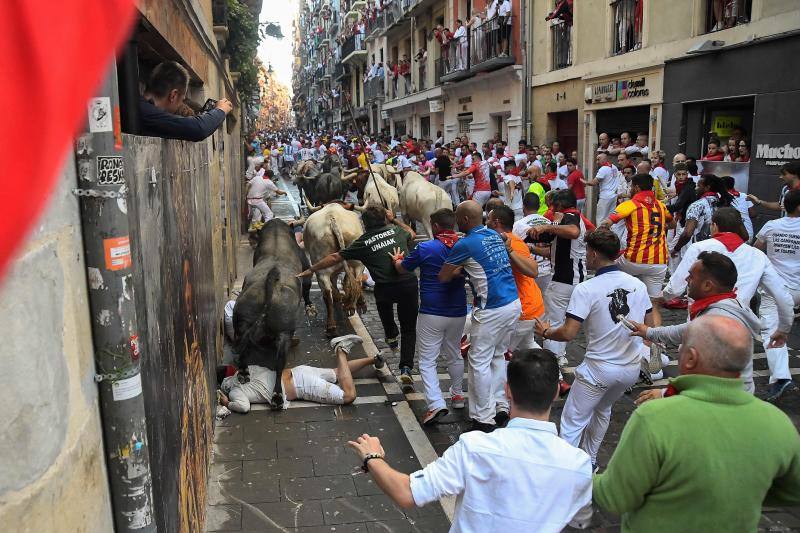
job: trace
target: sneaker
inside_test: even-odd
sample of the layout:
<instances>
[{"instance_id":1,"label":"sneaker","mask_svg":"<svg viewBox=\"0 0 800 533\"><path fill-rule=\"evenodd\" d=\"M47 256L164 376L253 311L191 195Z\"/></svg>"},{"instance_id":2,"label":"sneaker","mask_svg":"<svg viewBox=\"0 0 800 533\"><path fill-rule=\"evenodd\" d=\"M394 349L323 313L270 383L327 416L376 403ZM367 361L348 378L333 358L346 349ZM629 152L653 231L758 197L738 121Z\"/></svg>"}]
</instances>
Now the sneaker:
<instances>
[{"instance_id":1,"label":"sneaker","mask_svg":"<svg viewBox=\"0 0 800 533\"><path fill-rule=\"evenodd\" d=\"M563 398L567 396L568 395L571 388L571 386L569 383L562 379L559 380L559 385L558 394L559 398Z\"/></svg>"},{"instance_id":2,"label":"sneaker","mask_svg":"<svg viewBox=\"0 0 800 533\"><path fill-rule=\"evenodd\" d=\"M427 426L435 423L441 418L447 415L450 412L445 408L438 408L427 411L422 420L422 424Z\"/></svg>"},{"instance_id":3,"label":"sneaker","mask_svg":"<svg viewBox=\"0 0 800 533\"><path fill-rule=\"evenodd\" d=\"M648 366L648 370L651 375L656 374L662 370L662 365L661 350L659 346L654 343L651 343L650 348L650 353Z\"/></svg>"},{"instance_id":4,"label":"sneaker","mask_svg":"<svg viewBox=\"0 0 800 533\"><path fill-rule=\"evenodd\" d=\"M392 338L389 338L385 339L386 344L390 347L390 349L394 351L398 348L399 344L397 336Z\"/></svg>"},{"instance_id":5,"label":"sneaker","mask_svg":"<svg viewBox=\"0 0 800 533\"><path fill-rule=\"evenodd\" d=\"M567 367L569 364L568 360L565 355L560 355L562 356L558 356L557 363L558 361L558 366L561 368Z\"/></svg>"},{"instance_id":6,"label":"sneaker","mask_svg":"<svg viewBox=\"0 0 800 533\"><path fill-rule=\"evenodd\" d=\"M373 364L374 368L379 370L383 368L385 365L385 361L384 357L380 354L376 354L374 357L374 361Z\"/></svg>"},{"instance_id":7,"label":"sneaker","mask_svg":"<svg viewBox=\"0 0 800 533\"><path fill-rule=\"evenodd\" d=\"M359 336L354 334L350 334L333 338L330 342L330 346L336 351L338 349L342 349L345 353L349 354L353 346L361 344L362 340Z\"/></svg>"},{"instance_id":8,"label":"sneaker","mask_svg":"<svg viewBox=\"0 0 800 533\"><path fill-rule=\"evenodd\" d=\"M469 429L466 431L481 431L485 433L489 433L495 430L496 426L492 424L478 422L477 420L472 419L470 423Z\"/></svg>"},{"instance_id":9,"label":"sneaker","mask_svg":"<svg viewBox=\"0 0 800 533\"><path fill-rule=\"evenodd\" d=\"M413 385L413 379L411 371L411 368L407 367L401 367L400 372L399 381L405 385Z\"/></svg>"},{"instance_id":10,"label":"sneaker","mask_svg":"<svg viewBox=\"0 0 800 533\"><path fill-rule=\"evenodd\" d=\"M499 410L496 414L494 418L495 422L497 428L502 428L506 426L510 418L509 413L503 410Z\"/></svg>"},{"instance_id":11,"label":"sneaker","mask_svg":"<svg viewBox=\"0 0 800 533\"><path fill-rule=\"evenodd\" d=\"M649 374L644 370L640 370L639 374L639 378L635 386L640 384L642 385L651 386L653 383L651 378Z\"/></svg>"},{"instance_id":12,"label":"sneaker","mask_svg":"<svg viewBox=\"0 0 800 533\"><path fill-rule=\"evenodd\" d=\"M456 394L451 396L451 407L455 409L463 409L465 406L465 397L460 394Z\"/></svg>"},{"instance_id":13,"label":"sneaker","mask_svg":"<svg viewBox=\"0 0 800 533\"><path fill-rule=\"evenodd\" d=\"M780 379L771 385L769 391L768 395L765 400L769 402L775 402L785 393L792 390L797 389L797 386L792 379Z\"/></svg>"},{"instance_id":14,"label":"sneaker","mask_svg":"<svg viewBox=\"0 0 800 533\"><path fill-rule=\"evenodd\" d=\"M688 305L688 301L684 298L680 297L676 297L663 303L662 307L669 309L687 309Z\"/></svg>"}]
</instances>

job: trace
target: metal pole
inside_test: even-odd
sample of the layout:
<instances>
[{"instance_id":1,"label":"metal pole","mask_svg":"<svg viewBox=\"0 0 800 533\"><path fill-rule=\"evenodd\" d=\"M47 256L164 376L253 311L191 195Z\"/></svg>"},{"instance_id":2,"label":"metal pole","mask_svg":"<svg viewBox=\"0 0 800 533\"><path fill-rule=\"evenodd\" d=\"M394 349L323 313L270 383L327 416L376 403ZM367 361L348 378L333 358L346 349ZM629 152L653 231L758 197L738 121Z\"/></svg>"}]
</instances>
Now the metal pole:
<instances>
[{"instance_id":1,"label":"metal pole","mask_svg":"<svg viewBox=\"0 0 800 533\"><path fill-rule=\"evenodd\" d=\"M144 401L142 394L140 367L144 343L140 341L136 318L126 198L128 189L124 172L116 65L112 65L104 82L88 105L88 125L78 139L76 149L79 188L72 191L80 198L81 223L87 272L96 372L95 379L98 383L107 470L109 478L116 532L155 532L151 476Z\"/></svg>"},{"instance_id":2,"label":"metal pole","mask_svg":"<svg viewBox=\"0 0 800 533\"><path fill-rule=\"evenodd\" d=\"M344 100L347 104L348 108L354 128L358 137L359 142L366 159L366 147L361 130L354 116L352 105L350 99L350 94L343 91ZM377 182L375 179L374 172L372 168L372 164L368 161L368 169L371 177L374 183L383 207L386 209L390 208L385 200L384 200Z\"/></svg>"}]
</instances>

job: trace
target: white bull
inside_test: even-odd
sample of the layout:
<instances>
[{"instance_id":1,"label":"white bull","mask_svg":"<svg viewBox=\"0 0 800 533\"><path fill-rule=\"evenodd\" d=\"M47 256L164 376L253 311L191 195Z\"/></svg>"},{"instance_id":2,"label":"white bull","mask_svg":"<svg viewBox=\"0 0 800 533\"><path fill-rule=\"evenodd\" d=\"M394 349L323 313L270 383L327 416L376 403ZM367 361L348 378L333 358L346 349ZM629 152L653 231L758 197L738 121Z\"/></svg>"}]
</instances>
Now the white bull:
<instances>
[{"instance_id":1,"label":"white bull","mask_svg":"<svg viewBox=\"0 0 800 533\"><path fill-rule=\"evenodd\" d=\"M350 244L364 232L359 216L355 213L347 210L337 203L332 203L326 205L309 216L304 224L303 239L305 248L313 264L330 254L338 252ZM346 261L333 267L316 272L316 276L325 302L327 314L326 321L326 333L330 338L336 335L336 324L333 305L335 301L340 301L348 315L365 308L361 285L364 268L360 261ZM340 294L337 287L337 280L341 272L345 272L343 283L344 295Z\"/></svg>"},{"instance_id":2,"label":"white bull","mask_svg":"<svg viewBox=\"0 0 800 533\"><path fill-rule=\"evenodd\" d=\"M342 179L356 184L359 189L363 191L363 206L354 206L355 210L362 212L367 205L380 205L396 214L400 206L400 202L397 189L391 185L382 177L373 171L370 175L370 172L362 169L354 169L352 170L343 172Z\"/></svg>"},{"instance_id":3,"label":"white bull","mask_svg":"<svg viewBox=\"0 0 800 533\"><path fill-rule=\"evenodd\" d=\"M446 191L430 182L417 172L411 171L406 173L403 185L399 191L399 198L401 210L405 216L422 224L429 239L433 237L430 219L431 214L442 208L452 208L452 202Z\"/></svg>"}]
</instances>

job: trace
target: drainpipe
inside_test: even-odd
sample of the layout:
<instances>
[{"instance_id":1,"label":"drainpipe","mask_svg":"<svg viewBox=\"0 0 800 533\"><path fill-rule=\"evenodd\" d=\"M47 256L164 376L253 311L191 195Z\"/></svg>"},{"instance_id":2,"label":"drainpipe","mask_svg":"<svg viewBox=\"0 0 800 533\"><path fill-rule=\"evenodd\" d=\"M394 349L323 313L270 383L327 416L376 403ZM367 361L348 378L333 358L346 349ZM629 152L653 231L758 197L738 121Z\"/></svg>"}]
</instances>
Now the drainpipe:
<instances>
[{"instance_id":1,"label":"drainpipe","mask_svg":"<svg viewBox=\"0 0 800 533\"><path fill-rule=\"evenodd\" d=\"M79 188L72 191L80 200L81 224L87 273L89 302L96 372L95 379L98 384L106 464L112 499L112 508L116 532L150 533L157 531L154 517L150 463L145 411L140 372L143 346L136 320L129 225L126 200L128 189L124 173L117 70L115 63L110 69L104 82L88 105L88 124L78 139L75 151Z\"/></svg>"},{"instance_id":2,"label":"drainpipe","mask_svg":"<svg viewBox=\"0 0 800 533\"><path fill-rule=\"evenodd\" d=\"M522 86L523 93L522 96L523 107L522 114L522 124L523 130L522 137L530 142L529 108L530 102L530 77L528 56L527 21L527 8L528 0L523 0L520 4L521 16L520 32L521 44L520 48L522 52L523 70L524 80Z\"/></svg>"}]
</instances>

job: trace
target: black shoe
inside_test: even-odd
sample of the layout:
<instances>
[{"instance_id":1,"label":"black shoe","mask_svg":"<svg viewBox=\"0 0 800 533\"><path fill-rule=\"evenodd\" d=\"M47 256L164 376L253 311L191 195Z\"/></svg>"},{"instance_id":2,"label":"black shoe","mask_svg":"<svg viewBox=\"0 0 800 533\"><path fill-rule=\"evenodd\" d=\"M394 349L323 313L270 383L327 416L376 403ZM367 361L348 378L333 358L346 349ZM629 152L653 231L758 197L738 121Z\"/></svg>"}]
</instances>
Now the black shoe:
<instances>
[{"instance_id":1,"label":"black shoe","mask_svg":"<svg viewBox=\"0 0 800 533\"><path fill-rule=\"evenodd\" d=\"M392 351L396 351L397 350L399 345L398 339L399 338L395 337L393 338L389 338L385 339L386 344L387 344Z\"/></svg>"},{"instance_id":2,"label":"black shoe","mask_svg":"<svg viewBox=\"0 0 800 533\"><path fill-rule=\"evenodd\" d=\"M765 400L768 402L774 402L778 400L783 394L787 392L797 388L797 387L793 380L789 379L780 379L771 385L767 398Z\"/></svg>"},{"instance_id":3,"label":"black shoe","mask_svg":"<svg viewBox=\"0 0 800 533\"><path fill-rule=\"evenodd\" d=\"M399 380L401 384L406 385L413 385L413 379L412 372L411 368L407 367L400 367L400 373Z\"/></svg>"},{"instance_id":4,"label":"black shoe","mask_svg":"<svg viewBox=\"0 0 800 533\"><path fill-rule=\"evenodd\" d=\"M385 365L385 361L384 357L380 354L376 354L374 357L374 361L373 365L375 369L382 369Z\"/></svg>"},{"instance_id":5,"label":"black shoe","mask_svg":"<svg viewBox=\"0 0 800 533\"><path fill-rule=\"evenodd\" d=\"M509 413L502 410L497 412L494 418L497 428L505 428L510 418Z\"/></svg>"},{"instance_id":6,"label":"black shoe","mask_svg":"<svg viewBox=\"0 0 800 533\"><path fill-rule=\"evenodd\" d=\"M485 433L489 433L495 430L496 426L492 424L478 422L477 420L472 419L468 431L481 431Z\"/></svg>"}]
</instances>

